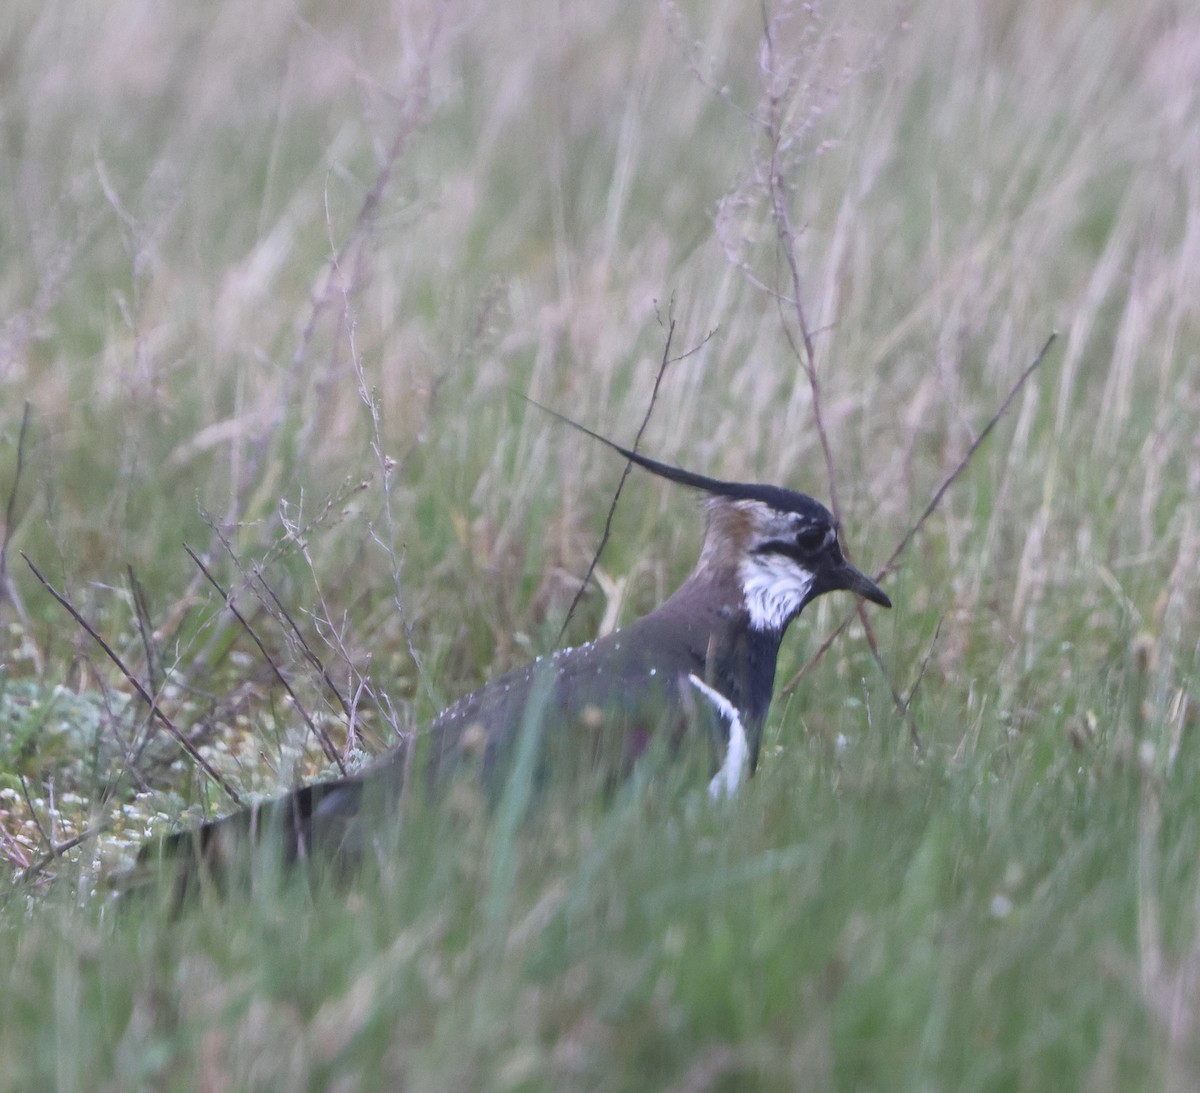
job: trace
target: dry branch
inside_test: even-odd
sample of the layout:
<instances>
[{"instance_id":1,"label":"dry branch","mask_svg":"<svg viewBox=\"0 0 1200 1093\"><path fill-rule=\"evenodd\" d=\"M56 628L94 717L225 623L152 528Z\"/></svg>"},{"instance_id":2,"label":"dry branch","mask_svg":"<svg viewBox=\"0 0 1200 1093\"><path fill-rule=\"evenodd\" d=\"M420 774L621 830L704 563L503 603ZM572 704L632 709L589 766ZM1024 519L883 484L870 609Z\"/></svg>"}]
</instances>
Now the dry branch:
<instances>
[{"instance_id":1,"label":"dry branch","mask_svg":"<svg viewBox=\"0 0 1200 1093\"><path fill-rule=\"evenodd\" d=\"M253 641L294 704L302 719L317 738L327 759L336 763L341 774L345 775L346 771L339 755L327 733L315 723L257 633L236 606L234 595L223 588L205 564L190 546L184 544L185 551L222 598L230 611Z\"/></svg>"},{"instance_id":2,"label":"dry branch","mask_svg":"<svg viewBox=\"0 0 1200 1093\"><path fill-rule=\"evenodd\" d=\"M212 781L222 789L236 805L241 806L242 800L234 788L201 754L158 705L157 701L124 663L117 653L65 596L54 587L23 551L22 556L36 578L101 648L133 687L150 709L152 716L157 717L171 735Z\"/></svg>"},{"instance_id":3,"label":"dry branch","mask_svg":"<svg viewBox=\"0 0 1200 1093\"><path fill-rule=\"evenodd\" d=\"M1052 332L1031 363L1023 372L999 407L973 442L960 461L935 492L925 509L903 537L886 562L874 576L879 581L889 572L929 518L937 509L948 490L966 469L976 452L1008 410L1023 387L1041 365L1057 336L1057 332ZM781 694L789 694L799 682L819 661L855 615L854 611L844 617L842 621L825 639L817 651L781 689Z\"/></svg>"}]
</instances>

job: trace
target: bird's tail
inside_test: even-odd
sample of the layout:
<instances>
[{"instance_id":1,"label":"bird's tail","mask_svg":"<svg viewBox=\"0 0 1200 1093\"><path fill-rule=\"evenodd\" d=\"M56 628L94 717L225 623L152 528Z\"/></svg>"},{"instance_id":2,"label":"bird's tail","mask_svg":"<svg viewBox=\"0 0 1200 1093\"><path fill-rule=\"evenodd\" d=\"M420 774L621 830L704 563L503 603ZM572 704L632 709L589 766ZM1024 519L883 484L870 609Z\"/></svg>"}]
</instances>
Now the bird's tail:
<instances>
[{"instance_id":1,"label":"bird's tail","mask_svg":"<svg viewBox=\"0 0 1200 1093\"><path fill-rule=\"evenodd\" d=\"M206 890L220 895L271 880L278 882L298 863L312 861L336 867L359 856L363 839L361 817L366 796L394 807L400 791L391 784L400 772L388 768L305 786L277 798L258 803L217 820L152 841L142 848L135 868L118 882L124 890L158 889L175 908Z\"/></svg>"}]
</instances>

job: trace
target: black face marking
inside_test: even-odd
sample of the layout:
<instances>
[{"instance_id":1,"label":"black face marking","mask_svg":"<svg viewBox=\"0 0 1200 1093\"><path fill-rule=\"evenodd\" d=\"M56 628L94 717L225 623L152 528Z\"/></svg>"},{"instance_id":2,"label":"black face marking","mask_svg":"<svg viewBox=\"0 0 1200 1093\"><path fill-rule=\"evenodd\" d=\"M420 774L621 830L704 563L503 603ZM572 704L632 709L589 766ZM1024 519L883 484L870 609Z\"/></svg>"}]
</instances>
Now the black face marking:
<instances>
[{"instance_id":1,"label":"black face marking","mask_svg":"<svg viewBox=\"0 0 1200 1093\"><path fill-rule=\"evenodd\" d=\"M818 545L814 548L808 545L802 545L792 540L770 540L757 545L752 549L752 553L757 555L766 554L778 554L789 558L810 569L821 553L823 538L818 541Z\"/></svg>"},{"instance_id":2,"label":"black face marking","mask_svg":"<svg viewBox=\"0 0 1200 1093\"><path fill-rule=\"evenodd\" d=\"M816 553L828 542L828 529L810 525L797 532L795 540L795 546L806 553Z\"/></svg>"},{"instance_id":3,"label":"black face marking","mask_svg":"<svg viewBox=\"0 0 1200 1093\"><path fill-rule=\"evenodd\" d=\"M831 553L836 561L840 557L834 523L800 523L793 536L786 538L774 538L755 545L751 551L756 554L772 553L782 555L802 563L814 561L824 553Z\"/></svg>"}]
</instances>

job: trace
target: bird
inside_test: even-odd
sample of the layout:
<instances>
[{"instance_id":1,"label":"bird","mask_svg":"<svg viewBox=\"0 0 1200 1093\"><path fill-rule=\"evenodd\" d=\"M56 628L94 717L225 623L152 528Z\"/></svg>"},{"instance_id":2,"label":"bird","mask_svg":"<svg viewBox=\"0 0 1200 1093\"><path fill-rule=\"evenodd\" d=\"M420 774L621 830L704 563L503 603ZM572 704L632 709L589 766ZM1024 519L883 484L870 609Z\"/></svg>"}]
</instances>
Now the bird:
<instances>
[{"instance_id":1,"label":"bird","mask_svg":"<svg viewBox=\"0 0 1200 1093\"><path fill-rule=\"evenodd\" d=\"M781 642L788 628L811 601L830 592L847 591L887 609L892 602L880 586L848 561L841 546L839 524L829 509L809 495L773 485L724 481L661 462L549 411L650 474L701 494L707 524L695 567L679 587L654 610L622 628L580 646L563 649L499 676L446 707L427 727L425 783L435 794L471 756L485 786L499 787L512 767L523 731L536 724L539 771L568 754L580 765L609 765L617 779L628 773L655 739L675 752L691 740L705 740L710 750L708 793L714 799L731 797L757 768ZM261 842L268 831L279 841L284 863L360 852L371 835L362 828L369 803L395 805L411 780L415 750L403 742L357 773L309 785L198 827L145 846L140 862L172 860L219 878L247 843Z\"/></svg>"}]
</instances>

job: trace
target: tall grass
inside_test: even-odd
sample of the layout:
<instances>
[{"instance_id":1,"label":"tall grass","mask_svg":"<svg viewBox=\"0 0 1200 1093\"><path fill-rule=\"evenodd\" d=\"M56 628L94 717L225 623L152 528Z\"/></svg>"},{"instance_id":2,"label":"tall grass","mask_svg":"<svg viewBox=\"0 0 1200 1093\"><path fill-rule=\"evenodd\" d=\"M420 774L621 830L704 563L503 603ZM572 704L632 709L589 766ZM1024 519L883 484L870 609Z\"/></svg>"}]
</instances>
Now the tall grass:
<instances>
[{"instance_id":1,"label":"tall grass","mask_svg":"<svg viewBox=\"0 0 1200 1093\"><path fill-rule=\"evenodd\" d=\"M38 883L8 883L0 912L0 1073L11 1088L402 1086L406 1088L1191 1088L1197 1083L1199 822L1195 776L1200 544L1200 21L1167 0L801 5L573 3L175 6L130 0L101 5L13 0L0 17L0 511L6 511L0 652L0 853L15 875L41 862ZM21 552L86 616L242 796L333 771L301 710L353 761L419 728L442 703L552 645L599 536L620 466L514 397L521 391L623 441L641 422L672 319L675 351L644 444L656 456L722 477L776 482L837 500L848 546L865 570L885 560L1054 328L1058 346L885 582L897 608L873 619L882 671L855 622L773 707L760 774L729 807L709 807L698 772L646 770L610 802L550 797L523 824L501 823L466 789L441 808L406 811L392 849L354 885L261 892L169 922L148 908L117 913L101 891L148 832L232 807L137 703L127 683L33 577ZM657 604L694 562L701 516L679 491L635 477L569 641ZM791 681L850 605L824 598L785 641L778 678ZM182 547L201 555L295 690L291 696ZM811 335L828 459L818 431L796 299ZM915 760L891 688L907 698L925 748ZM90 826L103 831L47 862L43 855Z\"/></svg>"}]
</instances>

